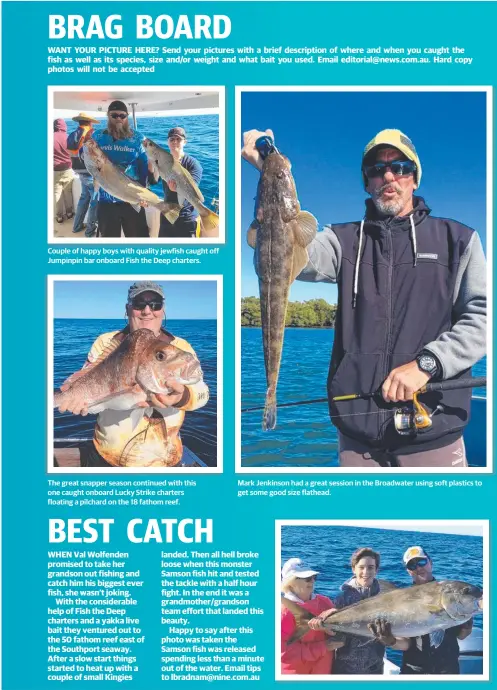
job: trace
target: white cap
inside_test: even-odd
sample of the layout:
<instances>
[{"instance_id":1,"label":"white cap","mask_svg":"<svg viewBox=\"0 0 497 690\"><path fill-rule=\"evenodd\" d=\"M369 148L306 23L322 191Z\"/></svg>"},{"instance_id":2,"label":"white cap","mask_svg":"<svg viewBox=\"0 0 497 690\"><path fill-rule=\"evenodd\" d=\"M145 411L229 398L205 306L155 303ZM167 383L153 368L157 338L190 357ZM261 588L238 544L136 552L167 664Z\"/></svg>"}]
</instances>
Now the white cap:
<instances>
[{"instance_id":1,"label":"white cap","mask_svg":"<svg viewBox=\"0 0 497 690\"><path fill-rule=\"evenodd\" d=\"M291 558L284 563L281 571L282 583L285 583L293 578L307 578L319 574L319 571L313 570L300 558Z\"/></svg>"},{"instance_id":2,"label":"white cap","mask_svg":"<svg viewBox=\"0 0 497 690\"><path fill-rule=\"evenodd\" d=\"M406 564L413 559L418 558L425 558L430 560L428 555L421 546L410 546L404 554L403 559L404 564Z\"/></svg>"}]
</instances>

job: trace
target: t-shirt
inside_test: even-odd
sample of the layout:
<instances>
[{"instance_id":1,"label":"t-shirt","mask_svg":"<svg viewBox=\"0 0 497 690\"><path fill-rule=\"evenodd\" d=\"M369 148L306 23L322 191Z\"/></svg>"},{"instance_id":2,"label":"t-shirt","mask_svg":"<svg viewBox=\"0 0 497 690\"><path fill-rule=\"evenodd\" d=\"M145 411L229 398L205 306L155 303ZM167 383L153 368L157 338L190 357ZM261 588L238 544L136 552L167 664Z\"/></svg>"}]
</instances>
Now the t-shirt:
<instances>
[{"instance_id":1,"label":"t-shirt","mask_svg":"<svg viewBox=\"0 0 497 690\"><path fill-rule=\"evenodd\" d=\"M157 408L152 407L127 410L105 410L98 414L94 435L94 444L99 454L109 463L115 466L158 467L178 465L181 460L183 449L180 433L186 411L198 409L206 404L209 398L208 386L202 380L195 384L186 386L189 396L187 403L180 408L175 407ZM113 331L99 336L92 346L87 358L89 363L95 362L119 331ZM173 336L170 342L176 347L195 356L195 352L187 341Z\"/></svg>"}]
</instances>

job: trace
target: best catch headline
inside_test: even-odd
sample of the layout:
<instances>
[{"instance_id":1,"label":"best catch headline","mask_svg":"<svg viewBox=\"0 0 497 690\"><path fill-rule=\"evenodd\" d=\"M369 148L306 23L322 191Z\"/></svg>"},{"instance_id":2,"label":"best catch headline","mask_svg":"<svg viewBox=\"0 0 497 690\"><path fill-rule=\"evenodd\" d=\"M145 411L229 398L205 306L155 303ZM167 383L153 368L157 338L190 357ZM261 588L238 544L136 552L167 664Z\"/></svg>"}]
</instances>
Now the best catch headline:
<instances>
[{"instance_id":1,"label":"best catch headline","mask_svg":"<svg viewBox=\"0 0 497 690\"><path fill-rule=\"evenodd\" d=\"M168 518L159 519L153 518L145 520L137 517L128 521L127 526L127 539L133 543L172 543L176 541L184 543L213 543L213 519L186 518L182 519ZM49 520L49 543L94 543L98 541L109 544L111 535L111 528L114 524L114 519L108 518L73 518L69 519L53 518Z\"/></svg>"},{"instance_id":2,"label":"best catch headline","mask_svg":"<svg viewBox=\"0 0 497 690\"><path fill-rule=\"evenodd\" d=\"M231 21L229 17L224 15L195 15L191 17L184 14L174 17L164 14L154 17L147 15L136 15L135 30L135 38L140 39L156 38L163 40L184 38L189 39L225 39L231 34ZM87 17L75 14L65 15L54 14L49 16L49 39L123 39L123 30L122 15L114 14L103 18L98 15Z\"/></svg>"}]
</instances>

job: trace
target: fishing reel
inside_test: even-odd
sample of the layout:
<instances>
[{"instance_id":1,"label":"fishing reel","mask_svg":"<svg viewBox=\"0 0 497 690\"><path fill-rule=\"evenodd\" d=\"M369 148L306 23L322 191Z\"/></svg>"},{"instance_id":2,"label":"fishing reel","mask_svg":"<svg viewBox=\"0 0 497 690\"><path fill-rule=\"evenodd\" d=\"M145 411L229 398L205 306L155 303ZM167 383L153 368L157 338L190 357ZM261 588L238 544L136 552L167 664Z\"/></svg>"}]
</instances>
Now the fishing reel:
<instances>
[{"instance_id":1,"label":"fishing reel","mask_svg":"<svg viewBox=\"0 0 497 690\"><path fill-rule=\"evenodd\" d=\"M393 416L395 429L400 435L411 436L428 431L432 427L433 423L432 419L435 414L443 411L443 406L438 404L431 414L426 407L418 400L418 395L423 391L419 391L413 394L412 407L404 407L396 409Z\"/></svg>"}]
</instances>

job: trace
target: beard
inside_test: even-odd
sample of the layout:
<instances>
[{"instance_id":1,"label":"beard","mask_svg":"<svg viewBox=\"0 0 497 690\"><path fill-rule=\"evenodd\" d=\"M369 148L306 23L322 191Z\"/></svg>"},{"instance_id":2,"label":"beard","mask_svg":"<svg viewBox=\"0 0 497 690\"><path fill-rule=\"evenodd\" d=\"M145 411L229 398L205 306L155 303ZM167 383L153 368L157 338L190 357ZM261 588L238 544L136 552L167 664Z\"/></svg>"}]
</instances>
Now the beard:
<instances>
[{"instance_id":1,"label":"beard","mask_svg":"<svg viewBox=\"0 0 497 690\"><path fill-rule=\"evenodd\" d=\"M116 125L115 121L109 117L107 129L114 139L127 139L131 137L132 131L129 125L128 118L124 121L122 125Z\"/></svg>"},{"instance_id":2,"label":"beard","mask_svg":"<svg viewBox=\"0 0 497 690\"><path fill-rule=\"evenodd\" d=\"M389 216L396 216L401 212L405 205L405 201L403 197L402 190L399 186L391 183L389 183L378 190L372 197L373 202L380 213ZM383 199L382 195L385 189L393 187L397 193L396 197L389 199Z\"/></svg>"}]
</instances>

